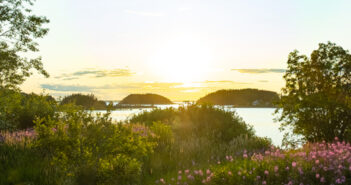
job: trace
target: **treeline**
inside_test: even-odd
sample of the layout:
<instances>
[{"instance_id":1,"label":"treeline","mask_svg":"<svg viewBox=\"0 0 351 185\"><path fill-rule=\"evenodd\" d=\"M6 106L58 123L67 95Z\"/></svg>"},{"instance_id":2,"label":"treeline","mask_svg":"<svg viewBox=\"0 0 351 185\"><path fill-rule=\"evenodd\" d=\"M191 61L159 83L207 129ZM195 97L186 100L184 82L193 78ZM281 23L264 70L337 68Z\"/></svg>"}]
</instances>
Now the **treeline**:
<instances>
[{"instance_id":1,"label":"treeline","mask_svg":"<svg viewBox=\"0 0 351 185\"><path fill-rule=\"evenodd\" d=\"M202 98L201 98L196 102L201 104L204 103L208 103L216 105L233 105L236 107L274 107L274 102L280 99L277 93L272 91L253 89L243 89L237 90L233 89L231 90L220 90L213 93L211 93Z\"/></svg>"},{"instance_id":2,"label":"treeline","mask_svg":"<svg viewBox=\"0 0 351 185\"><path fill-rule=\"evenodd\" d=\"M167 98L163 96L157 94L153 94L147 93L149 94L131 94L126 97L121 101L118 103L122 105L125 104L152 104L150 105L157 104L173 104L173 102Z\"/></svg>"},{"instance_id":3,"label":"treeline","mask_svg":"<svg viewBox=\"0 0 351 185\"><path fill-rule=\"evenodd\" d=\"M80 106L85 109L89 109L102 110L107 109L107 106L105 102L97 99L98 98L94 96L96 95L90 94L86 95L78 93L79 94L74 94L67 96L63 98L60 104L62 105L69 104L74 104Z\"/></svg>"}]
</instances>

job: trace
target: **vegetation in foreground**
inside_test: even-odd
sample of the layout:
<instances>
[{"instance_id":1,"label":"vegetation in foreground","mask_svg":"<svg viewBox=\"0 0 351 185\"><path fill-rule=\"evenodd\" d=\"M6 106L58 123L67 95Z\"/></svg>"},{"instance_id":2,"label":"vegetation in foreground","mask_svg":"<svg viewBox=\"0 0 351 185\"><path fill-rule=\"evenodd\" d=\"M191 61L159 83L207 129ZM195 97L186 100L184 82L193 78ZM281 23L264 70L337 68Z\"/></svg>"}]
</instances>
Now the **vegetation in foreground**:
<instances>
[{"instance_id":1,"label":"vegetation in foreground","mask_svg":"<svg viewBox=\"0 0 351 185\"><path fill-rule=\"evenodd\" d=\"M187 108L181 108L177 110L173 110L176 114L181 113L183 118L176 116L174 122L165 124L159 121L153 121L146 125L149 120L144 119L137 123L121 124L114 124L107 115L97 115L69 106L61 109L65 113L55 114L54 118L40 119L35 120L35 130L30 130L12 133L6 132L1 133L0 156L2 164L0 168L1 179L0 184L18 184L22 183L33 184L152 184L166 174L171 174L183 168L190 168L196 166L209 166L224 158L226 153L239 153L246 146L251 153L263 151L270 146L270 142L265 139L256 137L251 129L241 120L229 113L211 106L194 106ZM202 117L206 111L208 119L216 122L219 129L208 132L214 128L204 123L201 127ZM235 135L230 136L227 131L236 128L229 124L235 125L238 129ZM168 114L170 110L163 111L156 109L159 115ZM186 117L191 117L186 125L181 125Z\"/></svg>"},{"instance_id":2,"label":"vegetation in foreground","mask_svg":"<svg viewBox=\"0 0 351 185\"><path fill-rule=\"evenodd\" d=\"M180 184L197 185L204 184L217 185L230 184L237 185L267 185L271 184L276 185L280 184L291 185L300 185L339 184L350 184L351 180L351 145L348 143L336 141L328 143L324 142L306 144L303 148L295 150L282 150L275 148L268 150L263 153L248 154L245 150L240 158L227 155L226 160L218 161L218 164L205 167L196 167L188 169L182 169L172 175L156 180L154 184Z\"/></svg>"}]
</instances>

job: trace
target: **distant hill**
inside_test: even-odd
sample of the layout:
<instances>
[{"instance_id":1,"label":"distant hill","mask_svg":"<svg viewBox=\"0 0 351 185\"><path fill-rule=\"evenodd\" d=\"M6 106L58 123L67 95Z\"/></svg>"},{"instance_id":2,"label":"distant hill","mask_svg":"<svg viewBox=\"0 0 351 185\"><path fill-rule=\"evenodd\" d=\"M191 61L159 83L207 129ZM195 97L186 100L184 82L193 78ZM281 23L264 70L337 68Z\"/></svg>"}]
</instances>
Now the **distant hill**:
<instances>
[{"instance_id":1,"label":"distant hill","mask_svg":"<svg viewBox=\"0 0 351 185\"><path fill-rule=\"evenodd\" d=\"M73 94L63 98L61 102L61 105L72 103L76 105L81 106L85 109L90 109L103 110L107 108L106 103L103 101L98 100L93 94L86 95L82 94Z\"/></svg>"},{"instance_id":2,"label":"distant hill","mask_svg":"<svg viewBox=\"0 0 351 185\"><path fill-rule=\"evenodd\" d=\"M210 103L216 105L233 105L236 107L274 107L273 102L279 99L279 97L277 93L272 91L261 90L255 89L241 89L239 90L220 90L209 94L204 97L200 98L197 102L198 103Z\"/></svg>"},{"instance_id":3,"label":"distant hill","mask_svg":"<svg viewBox=\"0 0 351 185\"><path fill-rule=\"evenodd\" d=\"M173 104L173 102L167 98L163 96L155 94L130 94L121 101L119 103L120 105L133 104Z\"/></svg>"}]
</instances>

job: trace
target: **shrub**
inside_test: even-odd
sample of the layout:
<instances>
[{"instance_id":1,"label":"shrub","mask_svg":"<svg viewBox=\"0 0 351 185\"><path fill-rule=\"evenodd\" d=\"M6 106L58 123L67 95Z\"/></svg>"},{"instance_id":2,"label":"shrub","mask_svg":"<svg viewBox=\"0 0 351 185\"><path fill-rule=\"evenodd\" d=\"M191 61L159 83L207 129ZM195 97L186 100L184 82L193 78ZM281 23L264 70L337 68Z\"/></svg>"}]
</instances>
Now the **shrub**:
<instances>
[{"instance_id":1,"label":"shrub","mask_svg":"<svg viewBox=\"0 0 351 185\"><path fill-rule=\"evenodd\" d=\"M139 182L144 158L148 156L152 151L153 143L149 142L146 137L134 132L131 127L119 124L113 124L108 114L95 116L82 110L72 110L65 113L57 120L46 119L46 124L41 124L41 120L37 121L36 131L38 135L36 145L50 160L53 166L57 166L65 176L65 184L135 184Z\"/></svg>"},{"instance_id":2,"label":"shrub","mask_svg":"<svg viewBox=\"0 0 351 185\"><path fill-rule=\"evenodd\" d=\"M147 159L145 167L144 181L154 182L150 176L155 177L173 172L178 169L187 168L197 166L207 166L215 163L219 160L225 158L226 154L231 153L241 153L245 148L251 152L258 152L264 150L272 144L269 139L256 137L251 127L245 124L245 122L234 113L225 111L222 109L214 107L210 105L192 105L187 107L181 107L177 109L171 108L163 110L159 109L155 109L150 112L145 112L135 116L130 119L130 123L137 125L143 125L154 134L153 141L156 141L158 145L155 149L155 153Z\"/></svg>"},{"instance_id":3,"label":"shrub","mask_svg":"<svg viewBox=\"0 0 351 185\"><path fill-rule=\"evenodd\" d=\"M7 130L24 129L33 127L34 125L33 121L38 117L42 118L46 118L53 117L58 107L56 101L51 98L53 97L42 94L38 95L33 93L31 94L26 94L15 91L2 89L0 92L0 130Z\"/></svg>"},{"instance_id":4,"label":"shrub","mask_svg":"<svg viewBox=\"0 0 351 185\"><path fill-rule=\"evenodd\" d=\"M253 136L254 134L253 128L249 126L235 113L223 110L210 105L192 105L185 107L180 107L176 109L171 108L163 110L159 109L156 109L150 112L145 112L141 114L135 116L130 119L130 123L141 123L146 125L150 125L154 122L159 121L171 125L172 129L176 136L184 138L193 137L205 137L218 143L231 141L234 138L240 135L244 135Z\"/></svg>"}]
</instances>

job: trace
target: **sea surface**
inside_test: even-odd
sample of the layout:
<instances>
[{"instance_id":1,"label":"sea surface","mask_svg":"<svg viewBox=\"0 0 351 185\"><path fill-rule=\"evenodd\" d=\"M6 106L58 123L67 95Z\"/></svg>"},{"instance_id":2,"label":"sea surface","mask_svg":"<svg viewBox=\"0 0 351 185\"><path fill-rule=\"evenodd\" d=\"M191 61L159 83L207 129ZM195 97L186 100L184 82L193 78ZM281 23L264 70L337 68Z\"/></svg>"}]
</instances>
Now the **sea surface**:
<instances>
[{"instance_id":1,"label":"sea surface","mask_svg":"<svg viewBox=\"0 0 351 185\"><path fill-rule=\"evenodd\" d=\"M227 111L236 111L239 116L248 124L252 125L257 135L263 137L267 137L271 139L274 145L280 146L282 141L283 135L279 130L280 123L274 121L274 118L278 116L274 114L275 108L232 108L227 106L223 108ZM126 120L136 114L139 114L145 111L151 111L153 108L130 108L128 109L121 109L115 110L111 112L111 118L115 121L122 121ZM179 104L175 104L171 105L155 105L156 107L161 108L173 107L176 108L182 105ZM106 112L104 111L95 111L98 112Z\"/></svg>"}]
</instances>

